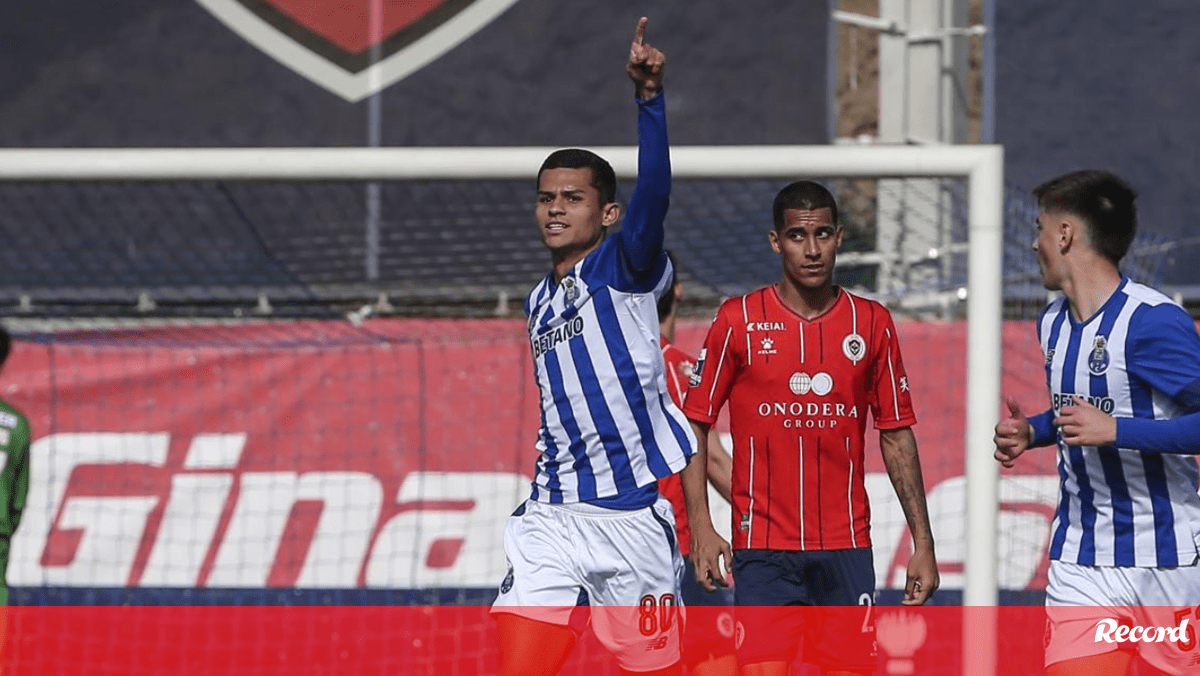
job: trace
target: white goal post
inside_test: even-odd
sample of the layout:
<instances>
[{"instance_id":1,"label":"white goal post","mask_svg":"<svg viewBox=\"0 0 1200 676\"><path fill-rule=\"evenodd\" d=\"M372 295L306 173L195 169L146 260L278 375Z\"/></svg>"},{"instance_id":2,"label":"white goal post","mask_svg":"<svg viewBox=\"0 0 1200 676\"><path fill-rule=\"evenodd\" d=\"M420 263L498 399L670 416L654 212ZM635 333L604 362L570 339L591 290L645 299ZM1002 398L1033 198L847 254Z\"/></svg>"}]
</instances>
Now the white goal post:
<instances>
[{"instance_id":1,"label":"white goal post","mask_svg":"<svg viewBox=\"0 0 1200 676\"><path fill-rule=\"evenodd\" d=\"M1003 225L1003 149L999 146L678 146L671 148L673 172L676 179L784 179L828 177L896 178L965 177L968 186L967 387L966 462L967 507L964 606L994 606L998 603L997 548L999 466L993 459L993 427L1000 409ZM184 148L0 149L0 181L335 180L383 181L392 180L528 179L553 147L449 147L445 148ZM592 148L611 162L620 179L636 177L636 146ZM981 649L977 637L991 634L979 633L969 641L963 673L992 674L995 654Z\"/></svg>"}]
</instances>

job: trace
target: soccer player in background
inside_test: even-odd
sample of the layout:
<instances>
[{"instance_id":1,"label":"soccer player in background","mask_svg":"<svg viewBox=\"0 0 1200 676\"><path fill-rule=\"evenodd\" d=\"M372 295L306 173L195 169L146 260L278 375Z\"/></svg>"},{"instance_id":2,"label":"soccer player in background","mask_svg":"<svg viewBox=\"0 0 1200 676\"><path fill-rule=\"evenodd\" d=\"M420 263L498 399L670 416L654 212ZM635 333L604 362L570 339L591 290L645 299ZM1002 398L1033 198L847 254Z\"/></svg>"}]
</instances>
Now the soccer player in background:
<instances>
[{"instance_id":1,"label":"soccer player in background","mask_svg":"<svg viewBox=\"0 0 1200 676\"><path fill-rule=\"evenodd\" d=\"M916 422L894 323L883 305L854 295L832 284L834 263L843 234L833 196L821 184L800 180L781 189L774 202L770 246L781 256L782 276L778 283L724 302L709 330L684 408L702 448L722 406L729 404L733 446L733 565L742 675L785 675L803 639L805 661L819 665L825 674L874 674L876 657L872 611L875 589L868 500L864 480L864 440L868 413L879 431L882 457L913 536L914 553L908 565L904 604L923 604L939 584L921 469L912 425ZM843 608L819 613L742 611L741 606L863 606L862 613ZM689 506L691 526L708 517ZM697 561L698 575L708 573Z\"/></svg>"},{"instance_id":2,"label":"soccer player in background","mask_svg":"<svg viewBox=\"0 0 1200 676\"><path fill-rule=\"evenodd\" d=\"M1052 402L1048 410L1027 419L1014 399L1007 400L1010 413L995 429L996 459L1009 468L1028 448L1057 445L1061 500L1051 527L1047 595L1048 617L1047 674L1125 674L1133 655L1119 644L1094 640L1099 620L1115 617L1130 624L1175 627L1185 618L1200 624L1200 502L1195 454L1200 453L1200 336L1189 314L1161 293L1127 278L1118 269L1136 231L1135 190L1109 172L1089 170L1060 175L1033 190L1039 206L1035 244L1045 288L1064 294L1044 309L1036 323ZM1170 674L1196 673L1200 654L1193 640L1133 643L1148 663ZM1068 606L1105 606L1092 613L1056 609Z\"/></svg>"},{"instance_id":3,"label":"soccer player in background","mask_svg":"<svg viewBox=\"0 0 1200 676\"><path fill-rule=\"evenodd\" d=\"M681 583L683 605L691 609L687 616L682 645L685 663L693 676L734 676L737 672L737 662L734 651L734 629L732 612L717 609L732 606L732 592L726 587L707 592L696 579L695 569L690 560L690 532L681 482L677 474L659 481L659 491L670 501L675 515L677 541L686 566ZM668 289L658 301L657 308L668 391L676 404L682 407L690 379L694 373L695 359L673 344L679 303L684 290L676 275ZM732 459L721 443L720 436L715 427L710 429L708 440L707 469L708 479L726 501L731 501L730 482ZM668 251L672 266L677 267L673 255Z\"/></svg>"},{"instance_id":4,"label":"soccer player in background","mask_svg":"<svg viewBox=\"0 0 1200 676\"><path fill-rule=\"evenodd\" d=\"M638 106L638 180L619 234L605 237L619 215L614 172L607 162L587 150L557 150L546 159L538 174L536 221L552 262L552 271L530 292L525 307L540 397L542 420L532 493L507 522L504 539L509 568L493 607L498 632L500 676L532 676L557 673L577 640L570 619L577 603L591 605L591 626L598 639L614 654L623 673L681 674L678 606L683 563L677 548L670 504L657 492L657 481L683 469L686 500L707 506L704 456L689 464L696 447L690 427L667 393L655 311L656 300L668 291L673 271L662 246L671 182L662 80L665 56L643 40L647 19L640 19L625 70L634 83ZM699 537L720 539L709 523Z\"/></svg>"},{"instance_id":5,"label":"soccer player in background","mask_svg":"<svg viewBox=\"0 0 1200 676\"><path fill-rule=\"evenodd\" d=\"M30 427L26 416L8 403L0 398L0 480L0 570L6 573L11 539L16 530L26 503L29 475ZM0 370L6 362L12 348L12 337L5 328L0 327ZM6 578L0 583L0 607L8 606L8 588Z\"/></svg>"},{"instance_id":6,"label":"soccer player in background","mask_svg":"<svg viewBox=\"0 0 1200 676\"><path fill-rule=\"evenodd\" d=\"M0 400L0 475L0 574L5 575L0 581L0 658L3 658L7 637L7 624L8 588L6 575L11 539L17 528L26 502L29 478L30 427L26 416L5 401ZM11 351L12 341L10 333L0 325L0 369L2 369ZM0 661L0 672L4 668Z\"/></svg>"}]
</instances>

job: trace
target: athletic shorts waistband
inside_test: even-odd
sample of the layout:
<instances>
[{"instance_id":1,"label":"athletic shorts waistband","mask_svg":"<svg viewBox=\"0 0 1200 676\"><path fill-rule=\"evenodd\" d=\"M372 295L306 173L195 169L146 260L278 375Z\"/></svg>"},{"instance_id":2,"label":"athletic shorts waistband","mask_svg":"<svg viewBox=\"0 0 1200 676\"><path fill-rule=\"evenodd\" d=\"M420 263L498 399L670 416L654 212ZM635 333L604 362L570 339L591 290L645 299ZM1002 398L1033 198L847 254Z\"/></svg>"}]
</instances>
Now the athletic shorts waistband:
<instances>
[{"instance_id":1,"label":"athletic shorts waistband","mask_svg":"<svg viewBox=\"0 0 1200 676\"><path fill-rule=\"evenodd\" d=\"M626 510L603 507L585 502L573 502L571 503L533 503L539 506L589 516L612 517L622 517L648 510L651 507L643 507L630 510Z\"/></svg>"}]
</instances>

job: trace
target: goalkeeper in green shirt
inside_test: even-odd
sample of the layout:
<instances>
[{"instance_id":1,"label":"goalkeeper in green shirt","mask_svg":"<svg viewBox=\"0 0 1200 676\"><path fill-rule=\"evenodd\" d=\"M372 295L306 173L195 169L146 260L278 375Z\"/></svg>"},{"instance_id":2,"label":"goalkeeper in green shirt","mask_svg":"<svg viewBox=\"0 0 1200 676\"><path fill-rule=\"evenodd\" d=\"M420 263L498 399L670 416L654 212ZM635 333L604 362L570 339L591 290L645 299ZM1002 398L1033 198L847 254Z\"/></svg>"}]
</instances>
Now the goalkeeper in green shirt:
<instances>
[{"instance_id":1,"label":"goalkeeper in green shirt","mask_svg":"<svg viewBox=\"0 0 1200 676\"><path fill-rule=\"evenodd\" d=\"M0 572L3 576L0 580L0 607L8 606L8 588L6 575L11 539L17 527L26 502L29 479L30 428L27 417L4 400L0 399ZM12 339L7 330L0 326L0 370L10 354Z\"/></svg>"}]
</instances>

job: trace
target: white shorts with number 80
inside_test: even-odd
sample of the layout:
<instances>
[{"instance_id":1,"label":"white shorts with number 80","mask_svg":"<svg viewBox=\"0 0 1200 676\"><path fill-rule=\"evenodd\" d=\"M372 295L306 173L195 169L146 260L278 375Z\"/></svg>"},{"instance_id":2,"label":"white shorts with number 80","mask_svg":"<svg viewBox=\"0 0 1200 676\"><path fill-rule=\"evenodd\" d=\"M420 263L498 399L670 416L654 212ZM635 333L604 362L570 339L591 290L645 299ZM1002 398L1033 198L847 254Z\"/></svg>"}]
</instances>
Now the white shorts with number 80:
<instances>
[{"instance_id":1,"label":"white shorts with number 80","mask_svg":"<svg viewBox=\"0 0 1200 676\"><path fill-rule=\"evenodd\" d=\"M680 583L684 567L675 539L674 516L669 502L660 496L653 506L629 511L603 508L584 503L558 505L527 501L507 522L503 539L510 568L491 611L512 613L551 624L572 625L572 617L581 601L589 606L591 627L602 644L613 653L622 668L632 671L652 671L679 662L682 613Z\"/></svg>"}]
</instances>

